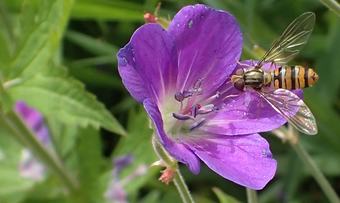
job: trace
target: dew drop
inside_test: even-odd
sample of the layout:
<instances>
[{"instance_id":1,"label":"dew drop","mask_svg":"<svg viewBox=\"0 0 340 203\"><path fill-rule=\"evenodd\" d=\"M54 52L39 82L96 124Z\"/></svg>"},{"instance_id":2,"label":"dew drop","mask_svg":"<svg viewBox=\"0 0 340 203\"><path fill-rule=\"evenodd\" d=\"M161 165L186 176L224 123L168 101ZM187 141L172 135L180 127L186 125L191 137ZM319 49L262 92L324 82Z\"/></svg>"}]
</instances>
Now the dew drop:
<instances>
[{"instance_id":1,"label":"dew drop","mask_svg":"<svg viewBox=\"0 0 340 203\"><path fill-rule=\"evenodd\" d=\"M180 27L180 24L179 23L175 26Z\"/></svg>"},{"instance_id":2,"label":"dew drop","mask_svg":"<svg viewBox=\"0 0 340 203\"><path fill-rule=\"evenodd\" d=\"M272 155L268 150L264 149L262 151L262 156L266 158L272 158Z\"/></svg>"},{"instance_id":3,"label":"dew drop","mask_svg":"<svg viewBox=\"0 0 340 203\"><path fill-rule=\"evenodd\" d=\"M193 24L193 20L190 20L188 23L188 28L192 28Z\"/></svg>"},{"instance_id":4,"label":"dew drop","mask_svg":"<svg viewBox=\"0 0 340 203\"><path fill-rule=\"evenodd\" d=\"M119 57L118 60L118 64L121 66L126 66L127 64L128 63L126 58L124 57Z\"/></svg>"}]
</instances>

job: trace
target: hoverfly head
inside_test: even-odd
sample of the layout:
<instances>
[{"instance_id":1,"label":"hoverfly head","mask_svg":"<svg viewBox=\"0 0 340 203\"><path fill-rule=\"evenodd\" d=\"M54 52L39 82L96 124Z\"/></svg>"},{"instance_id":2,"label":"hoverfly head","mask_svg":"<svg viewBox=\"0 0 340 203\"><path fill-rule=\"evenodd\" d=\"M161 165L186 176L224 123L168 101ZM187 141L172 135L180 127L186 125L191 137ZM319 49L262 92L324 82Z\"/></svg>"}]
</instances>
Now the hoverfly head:
<instances>
[{"instance_id":1,"label":"hoverfly head","mask_svg":"<svg viewBox=\"0 0 340 203\"><path fill-rule=\"evenodd\" d=\"M241 92L244 88L245 84L244 76L244 72L243 69L238 69L234 75L233 76L232 74L231 81L236 89L241 90Z\"/></svg>"}]
</instances>

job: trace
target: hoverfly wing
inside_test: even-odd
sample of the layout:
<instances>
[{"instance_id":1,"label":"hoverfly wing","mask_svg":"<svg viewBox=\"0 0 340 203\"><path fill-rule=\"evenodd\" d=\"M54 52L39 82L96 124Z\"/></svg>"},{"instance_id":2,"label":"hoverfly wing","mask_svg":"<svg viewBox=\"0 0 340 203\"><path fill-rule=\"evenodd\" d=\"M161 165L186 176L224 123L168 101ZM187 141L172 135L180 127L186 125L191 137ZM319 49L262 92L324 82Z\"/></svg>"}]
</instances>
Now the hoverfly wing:
<instances>
[{"instance_id":1,"label":"hoverfly wing","mask_svg":"<svg viewBox=\"0 0 340 203\"><path fill-rule=\"evenodd\" d=\"M260 95L263 98L280 114L292 125L298 130L303 133L310 135L314 135L318 132L316 123L315 118L310 110L306 104L297 95L290 91L285 89L276 89L275 91L266 93L266 92L257 91Z\"/></svg>"},{"instance_id":2,"label":"hoverfly wing","mask_svg":"<svg viewBox=\"0 0 340 203\"><path fill-rule=\"evenodd\" d=\"M260 68L264 62L271 62L280 65L285 65L289 61L295 57L300 51L304 44L306 44L313 29L315 22L315 14L312 12L306 12L298 17L291 23L288 26L277 40L273 42L271 48L267 51L255 67Z\"/></svg>"}]
</instances>

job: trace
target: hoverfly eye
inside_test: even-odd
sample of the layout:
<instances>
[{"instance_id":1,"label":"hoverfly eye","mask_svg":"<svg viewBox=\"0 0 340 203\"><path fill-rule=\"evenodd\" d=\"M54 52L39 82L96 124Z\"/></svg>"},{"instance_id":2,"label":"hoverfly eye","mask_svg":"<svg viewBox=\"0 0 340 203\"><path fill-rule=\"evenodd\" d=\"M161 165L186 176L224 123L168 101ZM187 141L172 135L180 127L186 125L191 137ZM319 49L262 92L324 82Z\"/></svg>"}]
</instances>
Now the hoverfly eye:
<instances>
[{"instance_id":1,"label":"hoverfly eye","mask_svg":"<svg viewBox=\"0 0 340 203\"><path fill-rule=\"evenodd\" d=\"M242 69L238 69L235 74L238 75L244 75L244 70Z\"/></svg>"},{"instance_id":2,"label":"hoverfly eye","mask_svg":"<svg viewBox=\"0 0 340 203\"><path fill-rule=\"evenodd\" d=\"M235 81L234 86L235 88L239 90L243 90L245 85L244 80L243 79L239 79Z\"/></svg>"}]
</instances>

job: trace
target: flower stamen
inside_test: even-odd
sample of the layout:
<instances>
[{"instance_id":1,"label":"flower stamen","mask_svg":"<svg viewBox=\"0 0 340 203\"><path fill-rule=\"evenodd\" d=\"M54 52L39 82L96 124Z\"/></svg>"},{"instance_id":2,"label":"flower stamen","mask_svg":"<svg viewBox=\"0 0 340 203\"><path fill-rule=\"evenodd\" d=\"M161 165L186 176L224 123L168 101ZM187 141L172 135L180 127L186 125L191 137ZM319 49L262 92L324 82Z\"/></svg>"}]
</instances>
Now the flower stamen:
<instances>
[{"instance_id":1,"label":"flower stamen","mask_svg":"<svg viewBox=\"0 0 340 203\"><path fill-rule=\"evenodd\" d=\"M177 118L175 119L183 121L188 120L194 120L194 118L192 116L183 114L175 113L172 114L174 118Z\"/></svg>"},{"instance_id":2,"label":"flower stamen","mask_svg":"<svg viewBox=\"0 0 340 203\"><path fill-rule=\"evenodd\" d=\"M192 124L189 129L191 131L192 131L197 128L201 127L204 123L206 119L204 118L202 118Z\"/></svg>"}]
</instances>

